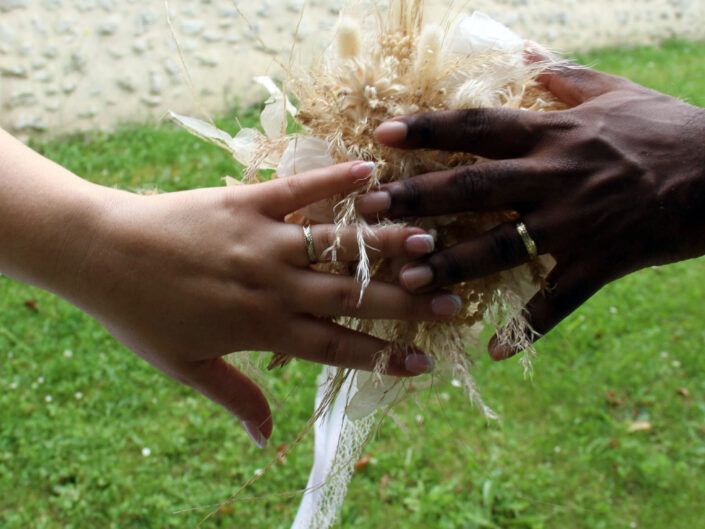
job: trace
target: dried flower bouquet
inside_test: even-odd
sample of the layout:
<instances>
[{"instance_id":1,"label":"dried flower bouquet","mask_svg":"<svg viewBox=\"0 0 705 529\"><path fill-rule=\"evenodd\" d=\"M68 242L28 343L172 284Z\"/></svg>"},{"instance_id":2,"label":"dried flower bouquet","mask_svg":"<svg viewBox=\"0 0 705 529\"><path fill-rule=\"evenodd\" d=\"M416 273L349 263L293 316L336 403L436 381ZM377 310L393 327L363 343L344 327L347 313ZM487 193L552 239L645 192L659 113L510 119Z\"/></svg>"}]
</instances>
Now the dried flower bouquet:
<instances>
[{"instance_id":1,"label":"dried flower bouquet","mask_svg":"<svg viewBox=\"0 0 705 529\"><path fill-rule=\"evenodd\" d=\"M480 12L438 25L424 23L424 0L392 0L386 13L375 7L352 6L344 11L336 30L335 42L309 72L288 71L285 87L298 106L269 78L256 78L271 94L261 114L262 132L245 128L234 138L206 123L172 113L172 117L191 132L230 151L246 168L245 182L258 181L260 169L274 169L278 178L294 178L304 171L350 160L373 160L377 165L369 188L419 174L483 162L482 158L469 154L428 150L411 152L386 147L376 142L372 133L386 118L419 112L486 107L505 107L536 112L564 108L535 78L550 64L524 61L525 42L508 29ZM464 300L463 310L449 321L437 322L370 321L346 318L339 323L401 345L413 345L436 359L437 373L460 381L475 404L490 418L495 415L482 399L469 372L472 361L467 348L477 345L480 330L486 323L502 330L501 338L528 351L521 358L528 372L533 351L527 337L530 332L521 311L525 302L537 292L554 263L550 256L542 256L529 264L493 276L460 284L450 289ZM294 528L328 528L341 504L357 457L369 436L377 409L392 405L426 383L421 380L406 381L381 375L391 353L381 352L375 374L326 367L321 377L314 416L317 456ZM356 270L335 262L315 266L342 274L356 274L362 295L371 278L395 282L399 264L386 260L369 261L363 239L369 224L354 210L358 192L303 209L289 220L302 223L333 222L341 227L354 226L358 228L361 255ZM405 220L434 234L437 248L446 248L518 217L513 210ZM301 132L287 134L288 115L300 125ZM275 356L273 365L284 365L288 359Z\"/></svg>"}]
</instances>

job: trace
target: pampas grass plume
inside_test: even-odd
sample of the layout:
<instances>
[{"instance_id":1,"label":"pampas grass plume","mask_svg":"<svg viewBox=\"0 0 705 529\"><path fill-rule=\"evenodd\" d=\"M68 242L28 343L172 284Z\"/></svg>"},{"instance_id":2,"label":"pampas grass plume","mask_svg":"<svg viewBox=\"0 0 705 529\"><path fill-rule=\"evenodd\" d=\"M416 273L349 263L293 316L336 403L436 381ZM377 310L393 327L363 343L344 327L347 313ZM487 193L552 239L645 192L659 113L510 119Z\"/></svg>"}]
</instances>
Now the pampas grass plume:
<instances>
[{"instance_id":1,"label":"pampas grass plume","mask_svg":"<svg viewBox=\"0 0 705 529\"><path fill-rule=\"evenodd\" d=\"M457 109L480 108L488 108L500 106L500 94L495 87L489 85L482 79L468 79L456 92L452 98L451 103L451 108Z\"/></svg>"}]
</instances>

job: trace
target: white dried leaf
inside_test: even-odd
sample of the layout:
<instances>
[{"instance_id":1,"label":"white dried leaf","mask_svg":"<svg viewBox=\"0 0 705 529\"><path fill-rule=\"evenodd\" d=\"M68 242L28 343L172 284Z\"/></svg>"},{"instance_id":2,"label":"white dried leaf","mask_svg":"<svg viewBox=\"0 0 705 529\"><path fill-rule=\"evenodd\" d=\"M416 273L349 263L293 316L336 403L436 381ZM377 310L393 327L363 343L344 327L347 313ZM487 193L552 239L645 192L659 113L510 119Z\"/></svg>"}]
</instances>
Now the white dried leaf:
<instances>
[{"instance_id":1,"label":"white dried leaf","mask_svg":"<svg viewBox=\"0 0 705 529\"><path fill-rule=\"evenodd\" d=\"M523 54L525 41L508 28L482 12L475 11L472 16L462 15L449 42L448 50L451 54L470 56L491 56L491 60L484 63L481 68L469 71L459 72L449 77L447 87L450 93L449 107L455 109L499 107L503 93L496 88L510 85L522 79L526 72Z\"/></svg>"},{"instance_id":2,"label":"white dried leaf","mask_svg":"<svg viewBox=\"0 0 705 529\"><path fill-rule=\"evenodd\" d=\"M355 421L366 417L382 407L390 404L396 401L404 388L400 378L384 375L380 376L373 373L359 371L357 375L357 386L358 390L350 400L346 409L346 414L349 419Z\"/></svg>"},{"instance_id":3,"label":"white dried leaf","mask_svg":"<svg viewBox=\"0 0 705 529\"><path fill-rule=\"evenodd\" d=\"M286 111L293 117L295 117L297 113L297 109L290 101L288 97L284 97L282 90L278 87L276 85L272 79L266 76L259 76L254 78L254 81L264 87L270 93L270 100L267 101L268 104L277 100L284 99L286 103Z\"/></svg>"},{"instance_id":4,"label":"white dried leaf","mask_svg":"<svg viewBox=\"0 0 705 529\"><path fill-rule=\"evenodd\" d=\"M203 121L196 118L181 115L171 111L169 116L189 132L205 140L213 143L227 150L231 150L233 138L228 133L217 128L209 123Z\"/></svg>"},{"instance_id":5,"label":"white dried leaf","mask_svg":"<svg viewBox=\"0 0 705 529\"><path fill-rule=\"evenodd\" d=\"M262 151L263 145L267 144L267 139L262 133L255 129L247 128L240 130L233 140L231 152L236 160L246 167L252 167L258 154ZM278 153L272 150L269 155L257 164L257 169L276 169L278 162Z\"/></svg>"},{"instance_id":6,"label":"white dried leaf","mask_svg":"<svg viewBox=\"0 0 705 529\"><path fill-rule=\"evenodd\" d=\"M171 118L192 134L204 140L212 143L228 151L240 163L249 168L266 142L265 136L255 129L242 129L234 138L227 133L208 123L198 119L170 112ZM258 164L258 169L275 169L278 162L274 153Z\"/></svg>"},{"instance_id":7,"label":"white dried leaf","mask_svg":"<svg viewBox=\"0 0 705 529\"><path fill-rule=\"evenodd\" d=\"M277 176L281 178L291 177L304 172L327 167L333 165L334 161L330 155L330 147L328 143L320 139L308 137L296 136L290 142L283 154L276 170ZM320 223L331 223L334 219L334 209L335 203L334 199L326 199L310 205L300 210L300 213L310 220Z\"/></svg>"},{"instance_id":8,"label":"white dried leaf","mask_svg":"<svg viewBox=\"0 0 705 529\"><path fill-rule=\"evenodd\" d=\"M261 85L269 92L270 96L260 116L260 122L266 135L269 139L276 140L281 138L286 135L287 125L287 113L294 117L297 112L296 108L277 86L271 78L264 76L254 77L254 81Z\"/></svg>"},{"instance_id":9,"label":"white dried leaf","mask_svg":"<svg viewBox=\"0 0 705 529\"><path fill-rule=\"evenodd\" d=\"M280 98L266 105L260 115L260 122L265 133L268 138L274 140L281 138L286 135L287 123L287 114L283 99Z\"/></svg>"},{"instance_id":10,"label":"white dried leaf","mask_svg":"<svg viewBox=\"0 0 705 529\"><path fill-rule=\"evenodd\" d=\"M461 15L450 42L450 50L457 54L480 54L494 51L521 52L524 46L524 40L506 26L479 11L475 11L472 16Z\"/></svg>"},{"instance_id":11,"label":"white dried leaf","mask_svg":"<svg viewBox=\"0 0 705 529\"><path fill-rule=\"evenodd\" d=\"M300 136L295 136L290 142L287 148L284 152L277 168L277 175L282 178L291 176L312 170L328 167L334 163L330 153L330 146L326 141L316 138Z\"/></svg>"}]
</instances>

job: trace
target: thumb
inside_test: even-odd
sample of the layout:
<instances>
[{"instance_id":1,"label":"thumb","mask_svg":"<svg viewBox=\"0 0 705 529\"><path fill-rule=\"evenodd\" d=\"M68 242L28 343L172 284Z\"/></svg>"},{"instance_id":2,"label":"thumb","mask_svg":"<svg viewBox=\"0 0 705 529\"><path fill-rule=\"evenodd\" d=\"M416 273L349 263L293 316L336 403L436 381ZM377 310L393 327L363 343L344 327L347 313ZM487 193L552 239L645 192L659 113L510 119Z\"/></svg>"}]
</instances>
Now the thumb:
<instances>
[{"instance_id":1,"label":"thumb","mask_svg":"<svg viewBox=\"0 0 705 529\"><path fill-rule=\"evenodd\" d=\"M528 63L546 63L546 68L539 76L537 80L547 87L549 91L570 107L574 107L614 90L615 90L629 82L625 79L602 72L562 59L537 43L530 41L526 44L525 56Z\"/></svg>"},{"instance_id":2,"label":"thumb","mask_svg":"<svg viewBox=\"0 0 705 529\"><path fill-rule=\"evenodd\" d=\"M242 421L243 426L258 447L264 448L272 432L272 420L270 407L263 393L255 383L236 368L221 358L199 361L188 364L179 380L189 385L213 401L225 407L228 411Z\"/></svg>"}]
</instances>

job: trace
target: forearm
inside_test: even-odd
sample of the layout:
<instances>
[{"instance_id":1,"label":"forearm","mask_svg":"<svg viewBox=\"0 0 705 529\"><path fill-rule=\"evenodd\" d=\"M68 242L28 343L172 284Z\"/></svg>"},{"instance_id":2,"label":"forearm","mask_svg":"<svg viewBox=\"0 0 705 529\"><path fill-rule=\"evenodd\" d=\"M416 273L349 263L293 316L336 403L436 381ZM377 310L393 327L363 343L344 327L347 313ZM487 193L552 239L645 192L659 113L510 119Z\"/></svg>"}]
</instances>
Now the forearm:
<instances>
[{"instance_id":1,"label":"forearm","mask_svg":"<svg viewBox=\"0 0 705 529\"><path fill-rule=\"evenodd\" d=\"M0 129L0 270L7 276L54 292L65 297L72 297L80 287L81 269L88 261L97 222L112 190L87 182L67 170L36 153L8 134Z\"/></svg>"}]
</instances>

